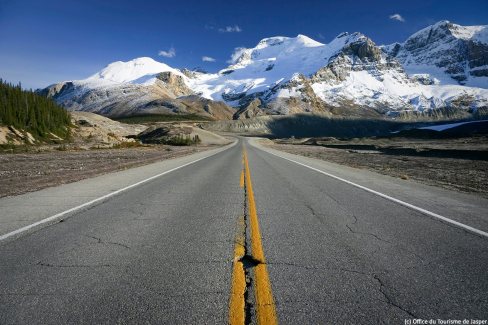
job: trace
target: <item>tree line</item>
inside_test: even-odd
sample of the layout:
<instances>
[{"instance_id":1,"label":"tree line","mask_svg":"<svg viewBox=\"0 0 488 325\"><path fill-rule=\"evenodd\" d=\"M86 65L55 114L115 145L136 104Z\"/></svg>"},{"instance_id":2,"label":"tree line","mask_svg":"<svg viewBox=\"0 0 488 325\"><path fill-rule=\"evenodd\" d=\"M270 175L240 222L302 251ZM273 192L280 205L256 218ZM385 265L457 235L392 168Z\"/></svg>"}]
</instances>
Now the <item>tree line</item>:
<instances>
[{"instance_id":1,"label":"tree line","mask_svg":"<svg viewBox=\"0 0 488 325\"><path fill-rule=\"evenodd\" d=\"M6 82L0 78L0 125L12 126L17 129L29 132L35 137L40 138L44 138L49 137L50 132L65 139L69 135L70 117L69 113L63 108L59 106L51 99L39 95L32 91L22 90L21 84L15 85Z\"/></svg>"}]
</instances>

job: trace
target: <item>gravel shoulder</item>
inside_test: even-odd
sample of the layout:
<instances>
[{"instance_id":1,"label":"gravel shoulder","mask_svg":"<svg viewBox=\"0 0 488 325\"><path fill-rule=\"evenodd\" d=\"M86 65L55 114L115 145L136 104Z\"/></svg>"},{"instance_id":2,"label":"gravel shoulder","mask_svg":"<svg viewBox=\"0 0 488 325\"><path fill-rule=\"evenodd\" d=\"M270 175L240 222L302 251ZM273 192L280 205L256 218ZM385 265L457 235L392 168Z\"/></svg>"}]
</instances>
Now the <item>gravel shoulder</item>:
<instances>
[{"instance_id":1,"label":"gravel shoulder","mask_svg":"<svg viewBox=\"0 0 488 325\"><path fill-rule=\"evenodd\" d=\"M420 140L416 141L408 140L391 142L371 139L363 140L339 141L335 139L320 141L305 141L292 139L288 140L262 141L263 144L272 148L290 153L323 160L360 169L365 169L406 180L408 179L448 189L469 193L476 193L484 197L488 197L488 164L485 137L480 139L450 140Z\"/></svg>"},{"instance_id":2,"label":"gravel shoulder","mask_svg":"<svg viewBox=\"0 0 488 325\"><path fill-rule=\"evenodd\" d=\"M174 146L159 145L160 146L126 148L122 149L97 149L74 151L48 151L33 153L0 154L0 197L19 195L24 193L36 191L49 187L70 183L108 173L148 164L162 160L175 158L218 147L206 145L178 147Z\"/></svg>"}]
</instances>

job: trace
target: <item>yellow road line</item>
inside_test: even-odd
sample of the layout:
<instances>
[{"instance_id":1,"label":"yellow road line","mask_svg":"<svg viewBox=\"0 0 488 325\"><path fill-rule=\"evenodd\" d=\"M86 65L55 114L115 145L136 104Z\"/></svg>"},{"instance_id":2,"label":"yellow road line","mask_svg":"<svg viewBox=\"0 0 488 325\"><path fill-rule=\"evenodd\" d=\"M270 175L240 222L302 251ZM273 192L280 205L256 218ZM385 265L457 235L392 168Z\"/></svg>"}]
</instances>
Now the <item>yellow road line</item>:
<instances>
[{"instance_id":1,"label":"yellow road line","mask_svg":"<svg viewBox=\"0 0 488 325\"><path fill-rule=\"evenodd\" d=\"M238 231L235 242L232 284L229 308L229 324L234 325L243 325L245 322L245 299L246 283L244 266L240 259L245 255L245 224L244 217L239 217Z\"/></svg>"},{"instance_id":2,"label":"yellow road line","mask_svg":"<svg viewBox=\"0 0 488 325\"><path fill-rule=\"evenodd\" d=\"M254 269L255 296L256 302L256 312L258 324L277 324L276 310L271 288L268 271L265 262L264 252L262 246L260 230L253 190L249 165L246 151L244 149L245 183L247 193L251 234L250 238L251 242L252 255L254 259L260 262Z\"/></svg>"}]
</instances>

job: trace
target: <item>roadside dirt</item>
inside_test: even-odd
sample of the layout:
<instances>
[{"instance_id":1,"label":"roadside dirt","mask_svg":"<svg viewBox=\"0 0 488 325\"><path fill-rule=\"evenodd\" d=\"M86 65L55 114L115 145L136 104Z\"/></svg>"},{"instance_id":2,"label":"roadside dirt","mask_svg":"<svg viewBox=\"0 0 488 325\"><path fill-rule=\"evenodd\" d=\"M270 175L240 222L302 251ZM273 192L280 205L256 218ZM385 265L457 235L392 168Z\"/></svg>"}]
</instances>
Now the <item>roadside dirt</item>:
<instances>
[{"instance_id":1,"label":"roadside dirt","mask_svg":"<svg viewBox=\"0 0 488 325\"><path fill-rule=\"evenodd\" d=\"M157 161L179 157L193 153L210 149L216 146L191 146L183 147L162 145L160 146L142 147L118 149L111 149L72 151L50 151L34 153L0 154L0 197L17 195L42 189L48 187L69 183L107 173L152 163Z\"/></svg>"},{"instance_id":2,"label":"roadside dirt","mask_svg":"<svg viewBox=\"0 0 488 325\"><path fill-rule=\"evenodd\" d=\"M365 169L406 180L410 179L427 184L469 193L476 193L488 198L488 163L486 147L487 143L485 137L479 139L449 140L422 140L414 141L410 139L403 141L374 140L370 139L364 140L339 141L335 139L327 139L323 141L311 139L305 141L297 140L287 140L263 141L263 144L272 148L290 153L319 159L356 168Z\"/></svg>"}]
</instances>

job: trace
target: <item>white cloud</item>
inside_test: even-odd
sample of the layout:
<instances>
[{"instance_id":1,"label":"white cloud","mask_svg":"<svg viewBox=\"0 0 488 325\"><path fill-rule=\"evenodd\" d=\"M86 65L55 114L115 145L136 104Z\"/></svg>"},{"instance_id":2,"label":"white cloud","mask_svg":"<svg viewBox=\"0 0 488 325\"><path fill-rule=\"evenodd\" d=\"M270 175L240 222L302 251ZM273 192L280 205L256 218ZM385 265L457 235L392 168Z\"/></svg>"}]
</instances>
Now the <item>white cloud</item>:
<instances>
[{"instance_id":1,"label":"white cloud","mask_svg":"<svg viewBox=\"0 0 488 325\"><path fill-rule=\"evenodd\" d=\"M245 51L248 49L244 47L237 47L236 49L235 47L233 54L232 52L231 57L227 62L227 63L232 64L234 64L244 52Z\"/></svg>"},{"instance_id":2,"label":"white cloud","mask_svg":"<svg viewBox=\"0 0 488 325\"><path fill-rule=\"evenodd\" d=\"M235 26L227 26L224 28L219 28L218 31L222 33L229 33L238 32L242 32L242 28L237 25L233 25Z\"/></svg>"},{"instance_id":3,"label":"white cloud","mask_svg":"<svg viewBox=\"0 0 488 325\"><path fill-rule=\"evenodd\" d=\"M208 56L203 56L202 59L203 62L214 62L217 60L213 58Z\"/></svg>"},{"instance_id":4,"label":"white cloud","mask_svg":"<svg viewBox=\"0 0 488 325\"><path fill-rule=\"evenodd\" d=\"M405 19L399 14L397 13L389 16L390 19L402 22L405 22Z\"/></svg>"},{"instance_id":5,"label":"white cloud","mask_svg":"<svg viewBox=\"0 0 488 325\"><path fill-rule=\"evenodd\" d=\"M166 51L162 50L159 51L158 55L161 56L169 58L172 58L176 56L176 51L174 47L171 47L170 49Z\"/></svg>"}]
</instances>

